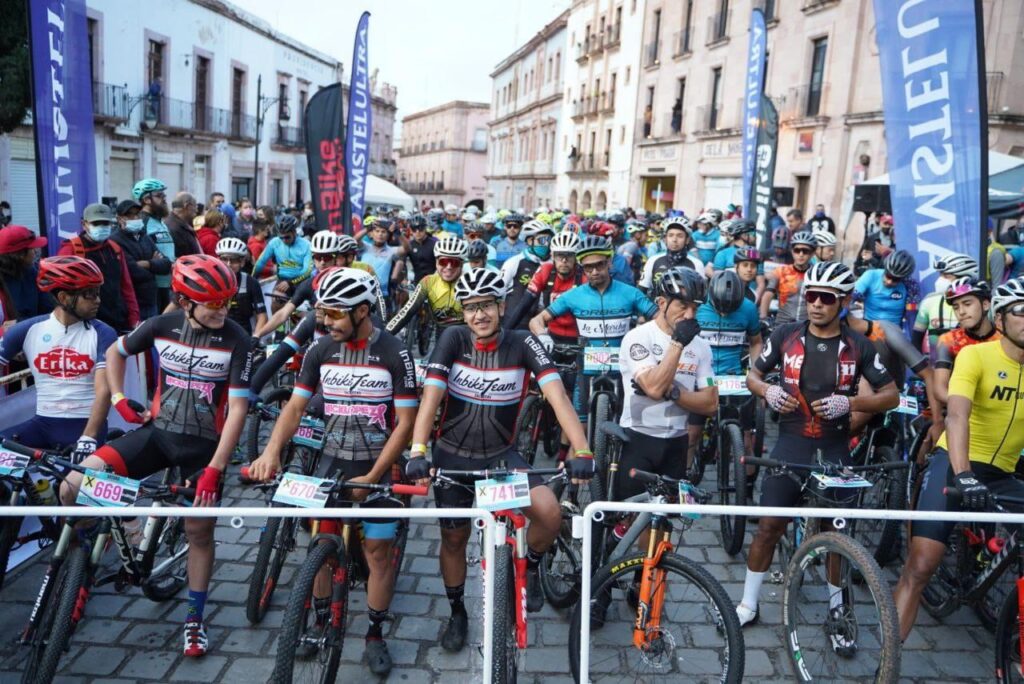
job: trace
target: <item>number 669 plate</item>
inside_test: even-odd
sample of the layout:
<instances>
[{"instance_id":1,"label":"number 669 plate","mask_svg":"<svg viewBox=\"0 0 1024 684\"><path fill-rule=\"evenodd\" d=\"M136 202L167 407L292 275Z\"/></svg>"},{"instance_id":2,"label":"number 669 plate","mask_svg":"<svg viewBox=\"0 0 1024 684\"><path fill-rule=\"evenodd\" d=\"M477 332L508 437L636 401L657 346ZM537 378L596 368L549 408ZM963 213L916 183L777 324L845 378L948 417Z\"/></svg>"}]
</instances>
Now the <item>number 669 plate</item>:
<instances>
[{"instance_id":1,"label":"number 669 plate","mask_svg":"<svg viewBox=\"0 0 1024 684\"><path fill-rule=\"evenodd\" d=\"M95 470L87 469L84 474L75 503L92 507L125 507L134 504L137 498L140 485L139 481L113 474Z\"/></svg>"}]
</instances>

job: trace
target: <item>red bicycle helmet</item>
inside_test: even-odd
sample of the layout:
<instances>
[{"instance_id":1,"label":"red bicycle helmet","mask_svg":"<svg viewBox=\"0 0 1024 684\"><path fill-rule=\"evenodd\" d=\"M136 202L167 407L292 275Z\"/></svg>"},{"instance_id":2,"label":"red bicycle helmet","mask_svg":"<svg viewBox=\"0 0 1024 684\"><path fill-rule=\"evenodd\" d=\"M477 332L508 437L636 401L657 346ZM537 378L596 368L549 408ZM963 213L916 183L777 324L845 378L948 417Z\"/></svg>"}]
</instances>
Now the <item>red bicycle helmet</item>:
<instances>
[{"instance_id":1,"label":"red bicycle helmet","mask_svg":"<svg viewBox=\"0 0 1024 684\"><path fill-rule=\"evenodd\" d=\"M315 294L319 289L319 285L323 278L329 274L339 270L344 267L337 266L333 266L317 272L313 278L312 287Z\"/></svg>"},{"instance_id":2,"label":"red bicycle helmet","mask_svg":"<svg viewBox=\"0 0 1024 684\"><path fill-rule=\"evenodd\" d=\"M172 290L190 300L199 303L222 301L234 296L238 287L236 277L230 268L217 258L209 255L187 255L177 259L172 270Z\"/></svg>"},{"instance_id":3,"label":"red bicycle helmet","mask_svg":"<svg viewBox=\"0 0 1024 684\"><path fill-rule=\"evenodd\" d=\"M598 221L589 226L588 233L592 235L597 235L603 237L611 237L616 229L614 225L610 223L602 221Z\"/></svg>"},{"instance_id":4,"label":"red bicycle helmet","mask_svg":"<svg viewBox=\"0 0 1024 684\"><path fill-rule=\"evenodd\" d=\"M91 261L85 258L77 256L57 256L41 259L36 280L38 288L44 292L59 290L75 291L100 286L104 281L103 275L97 266Z\"/></svg>"}]
</instances>

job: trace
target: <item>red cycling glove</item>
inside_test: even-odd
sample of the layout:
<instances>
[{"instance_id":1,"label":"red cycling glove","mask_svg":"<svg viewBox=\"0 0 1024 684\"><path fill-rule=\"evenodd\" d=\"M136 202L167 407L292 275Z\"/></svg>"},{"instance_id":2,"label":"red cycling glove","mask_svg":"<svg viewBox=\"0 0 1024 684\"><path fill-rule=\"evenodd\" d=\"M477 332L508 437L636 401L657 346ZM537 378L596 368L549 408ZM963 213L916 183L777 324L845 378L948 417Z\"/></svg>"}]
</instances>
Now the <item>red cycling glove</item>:
<instances>
[{"instance_id":1,"label":"red cycling glove","mask_svg":"<svg viewBox=\"0 0 1024 684\"><path fill-rule=\"evenodd\" d=\"M216 500L220 493L220 485L223 473L219 469L212 467L205 467L196 482L196 501L198 502L202 500L205 494L209 494L212 499Z\"/></svg>"},{"instance_id":2,"label":"red cycling glove","mask_svg":"<svg viewBox=\"0 0 1024 684\"><path fill-rule=\"evenodd\" d=\"M145 421L141 414L145 412L145 407L133 400L129 399L122 394L118 394L113 396L114 401L113 405L123 419L127 422L137 424L143 424Z\"/></svg>"}]
</instances>

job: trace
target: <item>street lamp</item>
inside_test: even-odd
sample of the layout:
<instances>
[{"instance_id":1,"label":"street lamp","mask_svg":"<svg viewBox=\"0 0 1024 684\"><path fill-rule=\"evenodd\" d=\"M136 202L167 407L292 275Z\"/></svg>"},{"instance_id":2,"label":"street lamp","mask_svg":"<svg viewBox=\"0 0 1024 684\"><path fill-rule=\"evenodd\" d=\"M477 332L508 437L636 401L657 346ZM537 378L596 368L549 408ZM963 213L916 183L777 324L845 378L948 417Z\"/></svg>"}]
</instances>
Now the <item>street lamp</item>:
<instances>
[{"instance_id":1,"label":"street lamp","mask_svg":"<svg viewBox=\"0 0 1024 684\"><path fill-rule=\"evenodd\" d=\"M259 151L261 139L261 131L263 122L266 114L270 107L282 101L282 97L266 97L262 96L262 76L260 75L257 82L257 108L256 131L256 143L254 167L254 185L252 195L252 206L258 206L259 179ZM290 112L286 101L279 117L280 120L290 120Z\"/></svg>"}]
</instances>

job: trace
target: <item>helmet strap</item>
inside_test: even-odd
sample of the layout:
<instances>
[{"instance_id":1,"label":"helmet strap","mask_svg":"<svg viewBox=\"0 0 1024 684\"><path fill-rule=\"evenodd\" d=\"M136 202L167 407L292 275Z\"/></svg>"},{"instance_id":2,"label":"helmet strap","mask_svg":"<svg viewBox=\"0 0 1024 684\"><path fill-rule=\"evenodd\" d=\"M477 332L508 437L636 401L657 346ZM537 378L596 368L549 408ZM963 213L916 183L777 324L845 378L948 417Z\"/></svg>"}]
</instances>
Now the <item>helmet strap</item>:
<instances>
[{"instance_id":1,"label":"helmet strap","mask_svg":"<svg viewBox=\"0 0 1024 684\"><path fill-rule=\"evenodd\" d=\"M1002 317L1002 338L1007 340L1016 347L1021 350L1024 350L1024 342L1019 342L1011 337L1006 332L1006 318L1007 314L1005 310L1000 312L1000 316Z\"/></svg>"},{"instance_id":2,"label":"helmet strap","mask_svg":"<svg viewBox=\"0 0 1024 684\"><path fill-rule=\"evenodd\" d=\"M70 297L70 303L61 305L59 297L55 297L62 312L72 320L69 322L62 321L67 328L78 322L85 320L77 314L76 310L80 296L77 292L65 291Z\"/></svg>"},{"instance_id":3,"label":"helmet strap","mask_svg":"<svg viewBox=\"0 0 1024 684\"><path fill-rule=\"evenodd\" d=\"M205 330L209 331L214 330L200 321L194 314L195 309L198 305L198 303L192 300L187 300L188 304L186 311L187 317L192 321L194 321L196 325Z\"/></svg>"}]
</instances>

